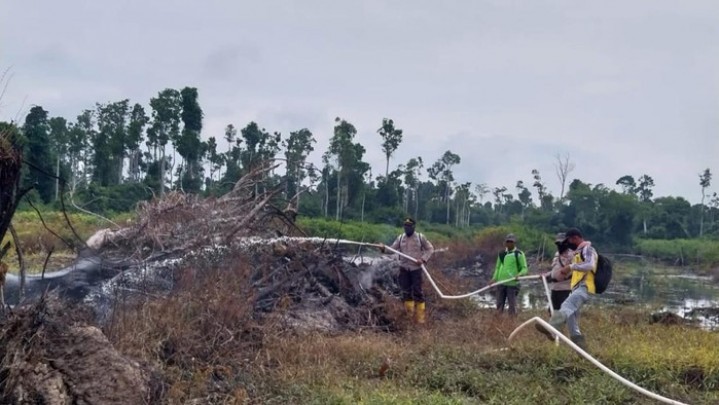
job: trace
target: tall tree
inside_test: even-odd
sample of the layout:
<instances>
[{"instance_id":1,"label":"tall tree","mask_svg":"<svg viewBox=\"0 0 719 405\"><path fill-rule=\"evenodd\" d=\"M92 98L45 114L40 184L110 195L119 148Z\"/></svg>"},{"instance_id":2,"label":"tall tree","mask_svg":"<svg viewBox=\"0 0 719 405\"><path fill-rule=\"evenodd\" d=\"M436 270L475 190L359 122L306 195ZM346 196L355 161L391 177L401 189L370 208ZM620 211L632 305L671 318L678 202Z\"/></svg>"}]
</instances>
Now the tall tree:
<instances>
[{"instance_id":1,"label":"tall tree","mask_svg":"<svg viewBox=\"0 0 719 405\"><path fill-rule=\"evenodd\" d=\"M518 199L522 205L521 218L524 219L525 211L527 209L532 205L531 193L524 184L523 181L519 180L516 185Z\"/></svg>"},{"instance_id":2,"label":"tall tree","mask_svg":"<svg viewBox=\"0 0 719 405\"><path fill-rule=\"evenodd\" d=\"M456 211L457 213L455 220L455 225L459 227L464 227L469 226L471 215L471 207L475 199L471 191L471 182L467 182L461 184L456 187L455 192Z\"/></svg>"},{"instance_id":3,"label":"tall tree","mask_svg":"<svg viewBox=\"0 0 719 405\"><path fill-rule=\"evenodd\" d=\"M501 187L496 187L491 191L494 196L496 207L497 212L501 214L504 203L504 197L503 199L504 194L507 189L507 188L503 186Z\"/></svg>"},{"instance_id":4,"label":"tall tree","mask_svg":"<svg viewBox=\"0 0 719 405\"><path fill-rule=\"evenodd\" d=\"M261 129L256 122L251 122L245 127L240 130L245 146L241 156L242 166L245 173L252 171L261 162L260 152L269 137L269 133L263 128Z\"/></svg>"},{"instance_id":5,"label":"tall tree","mask_svg":"<svg viewBox=\"0 0 719 405\"><path fill-rule=\"evenodd\" d=\"M294 210L299 211L300 194L299 191L301 183L306 177L307 173L305 167L307 158L314 149L313 145L316 141L312 133L308 129L304 128L297 131L291 132L288 138L282 141L285 149L286 169L286 195L287 199L294 203Z\"/></svg>"},{"instance_id":6,"label":"tall tree","mask_svg":"<svg viewBox=\"0 0 719 405\"><path fill-rule=\"evenodd\" d=\"M330 173L333 168L332 165L332 155L328 149L322 156L323 167L321 173L323 187L323 191L322 210L325 218L329 216L329 194Z\"/></svg>"},{"instance_id":7,"label":"tall tree","mask_svg":"<svg viewBox=\"0 0 719 405\"><path fill-rule=\"evenodd\" d=\"M237 130L233 124L228 124L225 129L224 134L224 138L228 144L228 149L223 155L222 159L225 166L225 171L224 176L220 176L221 180L220 191L223 191L229 188L237 182L242 176L241 157L242 153L242 139L237 137Z\"/></svg>"},{"instance_id":8,"label":"tall tree","mask_svg":"<svg viewBox=\"0 0 719 405\"><path fill-rule=\"evenodd\" d=\"M406 193L408 194L405 198L405 211L410 212L409 206L410 204L410 199L414 202L413 215L416 220L419 220L419 195L418 191L420 183L421 170L423 169L423 162L421 157L411 158L406 164L404 172L404 182L406 186Z\"/></svg>"},{"instance_id":9,"label":"tall tree","mask_svg":"<svg viewBox=\"0 0 719 405\"><path fill-rule=\"evenodd\" d=\"M555 171L558 179L559 179L561 187L560 196L560 202L564 197L565 186L569 175L575 168L575 164L571 162L569 153L565 153L564 155L556 154L555 157Z\"/></svg>"},{"instance_id":10,"label":"tall tree","mask_svg":"<svg viewBox=\"0 0 719 405\"><path fill-rule=\"evenodd\" d=\"M391 157L397 149L401 142L403 131L400 129L395 128L393 119L383 118L382 123L382 127L377 131L383 139L382 146L382 151L384 152L386 159L386 165L385 178L388 178L389 168L389 162Z\"/></svg>"},{"instance_id":11,"label":"tall tree","mask_svg":"<svg viewBox=\"0 0 719 405\"><path fill-rule=\"evenodd\" d=\"M450 198L452 183L454 180L452 168L461 162L459 155L453 153L448 149L439 160L432 165L428 170L429 177L437 180L437 185L444 190L442 199L446 204L446 224L449 224L450 218Z\"/></svg>"},{"instance_id":12,"label":"tall tree","mask_svg":"<svg viewBox=\"0 0 719 405\"><path fill-rule=\"evenodd\" d=\"M86 185L90 182L93 171L93 165L92 160L94 153L91 152L91 140L95 138L96 134L96 129L95 114L93 110L84 110L77 118L77 122L72 128L70 135L70 152L74 161L70 164L73 168L74 178L71 188L74 191L78 185Z\"/></svg>"},{"instance_id":13,"label":"tall tree","mask_svg":"<svg viewBox=\"0 0 719 405\"><path fill-rule=\"evenodd\" d=\"M165 148L171 139L177 139L179 132L181 109L181 95L177 90L171 89L166 89L158 93L158 96L150 100L150 105L152 109L152 122L147 134L148 139L147 144L151 151L153 159L153 165L156 165L156 170L148 174L151 185L157 187L161 195L164 195L166 180L167 161Z\"/></svg>"},{"instance_id":14,"label":"tall tree","mask_svg":"<svg viewBox=\"0 0 719 405\"><path fill-rule=\"evenodd\" d=\"M709 168L706 168L703 173L699 174L699 177L701 189L701 205L700 218L699 237L703 236L704 227L704 211L705 207L704 203L706 195L705 190L711 185L711 181L712 175Z\"/></svg>"},{"instance_id":15,"label":"tall tree","mask_svg":"<svg viewBox=\"0 0 719 405\"><path fill-rule=\"evenodd\" d=\"M202 128L203 113L198 101L198 92L196 88L186 87L180 91L182 112L181 113L181 119L183 123L183 128L177 143L177 151L183 159L183 169L180 178L180 185L182 190L196 193L200 191L202 184L202 173L203 171L201 161L206 150L206 145L201 140L200 135Z\"/></svg>"},{"instance_id":16,"label":"tall tree","mask_svg":"<svg viewBox=\"0 0 719 405\"><path fill-rule=\"evenodd\" d=\"M40 197L44 203L49 203L52 199L54 194L53 163L54 159L51 147L49 135L50 129L48 121L48 112L39 106L34 106L30 111L26 117L22 130L26 141L24 156L24 160L32 165L32 168L26 171L23 183L27 186L34 185Z\"/></svg>"},{"instance_id":17,"label":"tall tree","mask_svg":"<svg viewBox=\"0 0 719 405\"><path fill-rule=\"evenodd\" d=\"M640 204L640 214L642 221L643 232L646 236L648 232L647 217L648 219L648 212L651 207L652 201L654 182L653 178L645 174L639 178L635 191L638 193Z\"/></svg>"},{"instance_id":18,"label":"tall tree","mask_svg":"<svg viewBox=\"0 0 719 405\"><path fill-rule=\"evenodd\" d=\"M623 193L628 194L632 194L632 195L636 193L636 186L637 188L636 182L633 176L629 175L625 175L618 179L615 184L621 186Z\"/></svg>"},{"instance_id":19,"label":"tall tree","mask_svg":"<svg viewBox=\"0 0 719 405\"><path fill-rule=\"evenodd\" d=\"M235 142L237 134L237 130L234 126L233 124L228 124L225 129L224 138L226 141L228 145L228 149L226 153L229 154L232 152L233 147L235 147Z\"/></svg>"},{"instance_id":20,"label":"tall tree","mask_svg":"<svg viewBox=\"0 0 719 405\"><path fill-rule=\"evenodd\" d=\"M475 192L478 197L480 205L481 203L482 205L485 196L491 191L487 185L486 183L481 183L476 185L475 186Z\"/></svg>"},{"instance_id":21,"label":"tall tree","mask_svg":"<svg viewBox=\"0 0 719 405\"><path fill-rule=\"evenodd\" d=\"M645 174L638 179L638 182L636 187L636 191L638 194L640 202L650 202L653 195L652 187L653 188L655 184L653 178Z\"/></svg>"},{"instance_id":22,"label":"tall tree","mask_svg":"<svg viewBox=\"0 0 719 405\"><path fill-rule=\"evenodd\" d=\"M714 224L712 225L715 226L715 232L716 230L716 222L717 214L719 210L719 196L717 192L714 192L710 200L709 204L711 216L710 217L710 224Z\"/></svg>"},{"instance_id":23,"label":"tall tree","mask_svg":"<svg viewBox=\"0 0 719 405\"><path fill-rule=\"evenodd\" d=\"M362 195L360 221L362 223L364 223L365 207L367 189L363 186ZM362 177L363 184L371 184L372 174L371 169ZM399 178L399 170L394 172L394 178L397 179Z\"/></svg>"},{"instance_id":24,"label":"tall tree","mask_svg":"<svg viewBox=\"0 0 719 405\"><path fill-rule=\"evenodd\" d=\"M65 161L68 149L69 135L68 125L66 119L62 117L54 117L49 120L51 145L55 156L55 177L54 198L56 202L59 197L59 184L61 173L61 163Z\"/></svg>"},{"instance_id":25,"label":"tall tree","mask_svg":"<svg viewBox=\"0 0 719 405\"><path fill-rule=\"evenodd\" d=\"M553 198L547 190L546 186L543 182L540 173L536 168L531 171L534 181L532 186L537 189L537 193L540 205L543 210L549 210L552 206L552 202Z\"/></svg>"},{"instance_id":26,"label":"tall tree","mask_svg":"<svg viewBox=\"0 0 719 405\"><path fill-rule=\"evenodd\" d=\"M348 204L349 198L349 184L347 183L343 186L342 181L349 173L353 165L357 160L357 149L353 141L357 132L355 126L343 119L337 117L335 120L334 134L330 141L328 152L330 156L334 157L337 168L336 172L337 176L336 205L335 219L338 220L342 217L342 209Z\"/></svg>"},{"instance_id":27,"label":"tall tree","mask_svg":"<svg viewBox=\"0 0 719 405\"><path fill-rule=\"evenodd\" d=\"M223 160L222 154L218 153L217 146L217 142L215 137L209 137L206 144L207 154L207 158L210 164L210 175L208 179L207 189L208 189L214 186L214 174L220 170L222 166Z\"/></svg>"},{"instance_id":28,"label":"tall tree","mask_svg":"<svg viewBox=\"0 0 719 405\"><path fill-rule=\"evenodd\" d=\"M117 102L105 104L97 104L97 113L98 131L92 142L94 151L94 166L93 179L104 186L122 183L122 176L127 143L127 122L129 111L129 100L125 99Z\"/></svg>"},{"instance_id":29,"label":"tall tree","mask_svg":"<svg viewBox=\"0 0 719 405\"><path fill-rule=\"evenodd\" d=\"M241 157L244 173L248 173L261 167L265 168L269 167L279 150L281 139L281 134L277 132L271 134L263 128L260 128L255 122L251 122L240 131L245 144L245 149L241 152ZM259 191L261 186L259 183L255 183L255 196L259 195ZM263 179L267 176L267 172L263 170L262 173ZM262 187L265 186L263 181Z\"/></svg>"},{"instance_id":30,"label":"tall tree","mask_svg":"<svg viewBox=\"0 0 719 405\"><path fill-rule=\"evenodd\" d=\"M149 121L144 109L141 105L136 103L133 107L130 113L129 123L127 129L127 134L126 143L129 160L129 166L128 171L130 182L139 182L141 175L141 161L142 155L140 147L144 139L144 131Z\"/></svg>"}]
</instances>

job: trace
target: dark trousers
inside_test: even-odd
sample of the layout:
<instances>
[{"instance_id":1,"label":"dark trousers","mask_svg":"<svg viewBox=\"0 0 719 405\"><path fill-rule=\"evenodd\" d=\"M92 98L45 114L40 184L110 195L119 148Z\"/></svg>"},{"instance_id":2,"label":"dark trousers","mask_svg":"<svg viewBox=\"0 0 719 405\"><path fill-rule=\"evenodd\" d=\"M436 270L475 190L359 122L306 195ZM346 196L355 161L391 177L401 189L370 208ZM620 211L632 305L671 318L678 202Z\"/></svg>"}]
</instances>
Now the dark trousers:
<instances>
[{"instance_id":1,"label":"dark trousers","mask_svg":"<svg viewBox=\"0 0 719 405\"><path fill-rule=\"evenodd\" d=\"M551 300L552 308L556 311L560 309L562 304L570 294L572 292L569 290L551 290Z\"/></svg>"},{"instance_id":2,"label":"dark trousers","mask_svg":"<svg viewBox=\"0 0 719 405\"><path fill-rule=\"evenodd\" d=\"M518 296L519 286L514 286L498 285L497 288L497 301L496 306L498 311L503 312L505 305L505 300L509 306L509 314L514 315L517 313L516 308L517 294Z\"/></svg>"},{"instance_id":3,"label":"dark trousers","mask_svg":"<svg viewBox=\"0 0 719 405\"><path fill-rule=\"evenodd\" d=\"M400 268L398 279L398 282L401 289L402 299L404 301L408 301L412 300L416 302L425 302L422 286L423 281L421 269L410 271L404 268Z\"/></svg>"}]
</instances>

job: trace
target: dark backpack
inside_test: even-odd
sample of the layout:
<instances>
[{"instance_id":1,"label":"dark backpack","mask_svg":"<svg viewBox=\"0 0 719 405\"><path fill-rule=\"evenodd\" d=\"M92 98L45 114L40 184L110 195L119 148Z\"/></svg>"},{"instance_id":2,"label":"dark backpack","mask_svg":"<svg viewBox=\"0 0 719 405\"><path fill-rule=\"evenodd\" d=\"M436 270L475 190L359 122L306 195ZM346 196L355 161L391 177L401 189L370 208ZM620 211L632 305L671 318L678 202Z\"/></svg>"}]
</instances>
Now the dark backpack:
<instances>
[{"instance_id":1,"label":"dark backpack","mask_svg":"<svg viewBox=\"0 0 719 405\"><path fill-rule=\"evenodd\" d=\"M611 260L607 257L603 255L597 253L597 265L596 270L594 274L595 290L596 294L601 294L606 291L611 280L612 276L612 264ZM580 257L584 260L583 252L580 251Z\"/></svg>"},{"instance_id":2,"label":"dark backpack","mask_svg":"<svg viewBox=\"0 0 719 405\"><path fill-rule=\"evenodd\" d=\"M596 293L599 294L603 293L607 288L611 280L612 274L612 263L609 258L603 255L598 254L597 266L594 278L595 278L595 283Z\"/></svg>"},{"instance_id":3,"label":"dark backpack","mask_svg":"<svg viewBox=\"0 0 719 405\"><path fill-rule=\"evenodd\" d=\"M519 254L522 253L520 250L516 249L514 251L515 258L515 262L517 267L517 273L519 273L521 269L520 267L519 258ZM506 251L502 251L499 255L499 259L502 265L504 264L504 259L507 253Z\"/></svg>"}]
</instances>

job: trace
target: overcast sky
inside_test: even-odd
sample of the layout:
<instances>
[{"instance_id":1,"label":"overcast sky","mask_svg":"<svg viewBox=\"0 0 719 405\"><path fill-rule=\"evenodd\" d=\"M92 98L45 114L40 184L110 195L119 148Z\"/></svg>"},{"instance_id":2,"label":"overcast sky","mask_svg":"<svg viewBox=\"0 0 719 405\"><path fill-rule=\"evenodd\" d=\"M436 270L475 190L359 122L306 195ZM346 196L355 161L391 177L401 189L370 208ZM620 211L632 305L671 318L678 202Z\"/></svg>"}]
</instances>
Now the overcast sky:
<instances>
[{"instance_id":1,"label":"overcast sky","mask_svg":"<svg viewBox=\"0 0 719 405\"><path fill-rule=\"evenodd\" d=\"M391 166L421 155L428 167L449 149L463 159L455 170L457 181L508 187L512 192L518 179L531 184L531 170L537 168L552 192L559 195L559 183L554 172L555 155L569 153L576 166L570 177L611 186L623 175L651 175L656 182L655 196L680 195L696 203L701 198L698 174L709 167L715 176L711 191L719 189L719 1L438 1L434 0L388 1L72 0L7 0L0 3L0 68L10 68L11 80L0 106L0 120L22 119L31 105L41 105L53 115L72 119L96 103L126 99L146 105L163 88L198 87L205 116L203 136L221 138L227 123L242 128L252 119L270 131L288 132L307 127L319 140L311 159L318 163L332 133L335 116L355 124L374 174L385 174L378 130L383 117L392 118L405 135Z\"/></svg>"}]
</instances>

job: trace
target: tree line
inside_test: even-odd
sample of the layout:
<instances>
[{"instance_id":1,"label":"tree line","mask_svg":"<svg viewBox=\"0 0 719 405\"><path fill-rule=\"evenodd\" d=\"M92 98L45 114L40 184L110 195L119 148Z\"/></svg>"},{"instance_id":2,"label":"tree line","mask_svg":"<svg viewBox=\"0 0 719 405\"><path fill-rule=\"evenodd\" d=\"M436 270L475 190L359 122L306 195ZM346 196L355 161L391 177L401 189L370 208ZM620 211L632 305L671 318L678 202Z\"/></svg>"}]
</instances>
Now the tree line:
<instances>
[{"instance_id":1,"label":"tree line","mask_svg":"<svg viewBox=\"0 0 719 405\"><path fill-rule=\"evenodd\" d=\"M222 136L227 147L220 149L216 136L202 137L203 113L196 88L186 87L180 90L166 88L149 100L149 110L139 103L131 104L128 99L96 105L71 120L52 116L41 106L32 107L21 125L1 123L3 131L22 141L25 161L22 180L24 186L34 186L33 195L46 204L53 204L64 190L79 207L102 212L131 210L136 202L174 190L205 195L219 195L229 191L237 180L247 173L262 169L264 184L282 189L278 198L303 215L388 223L395 223L408 214L419 220L462 227L494 225L516 220L550 232L568 225L580 226L596 239L617 244L631 243L634 236L665 239L719 236L719 199L716 192L710 193L712 174L709 167L699 174L697 184L702 194L701 203L693 205L680 196L654 197L654 180L647 174L622 176L612 184L590 184L570 178L574 165L569 155L555 156L555 174L561 186L559 196L551 195L539 170L532 170L530 183L519 180L513 185L490 187L485 183L457 182L453 172L463 159L449 149L432 161L419 156L393 167L391 161L406 135L391 119L385 118L379 123L377 145L386 157L384 171L374 176L371 166L363 160L367 149L356 140L357 130L347 119L337 118L320 167L308 163L308 158L315 149L316 139L310 130L302 127L286 135L269 131L252 121L239 130L232 124L227 125ZM275 161L282 161L283 172L275 168Z\"/></svg>"}]
</instances>

